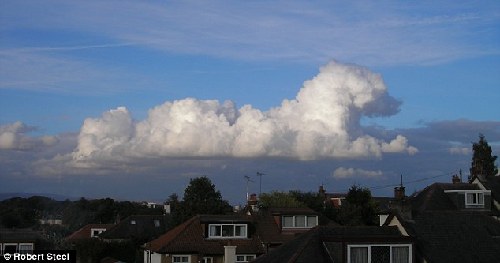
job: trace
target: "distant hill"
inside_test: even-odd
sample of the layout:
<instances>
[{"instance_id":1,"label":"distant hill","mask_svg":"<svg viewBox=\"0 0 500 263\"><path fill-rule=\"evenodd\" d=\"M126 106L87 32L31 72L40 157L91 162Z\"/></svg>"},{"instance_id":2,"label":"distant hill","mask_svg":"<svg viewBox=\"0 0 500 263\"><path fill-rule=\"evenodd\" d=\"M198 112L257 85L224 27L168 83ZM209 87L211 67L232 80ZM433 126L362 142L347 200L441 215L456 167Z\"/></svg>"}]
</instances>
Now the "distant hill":
<instances>
[{"instance_id":1,"label":"distant hill","mask_svg":"<svg viewBox=\"0 0 500 263\"><path fill-rule=\"evenodd\" d=\"M78 200L80 198L71 197L62 195L47 193L0 193L0 201L1 201L15 197L30 198L28 197L37 196L41 196L50 198L57 201L63 201L67 199L71 200L72 201Z\"/></svg>"}]
</instances>

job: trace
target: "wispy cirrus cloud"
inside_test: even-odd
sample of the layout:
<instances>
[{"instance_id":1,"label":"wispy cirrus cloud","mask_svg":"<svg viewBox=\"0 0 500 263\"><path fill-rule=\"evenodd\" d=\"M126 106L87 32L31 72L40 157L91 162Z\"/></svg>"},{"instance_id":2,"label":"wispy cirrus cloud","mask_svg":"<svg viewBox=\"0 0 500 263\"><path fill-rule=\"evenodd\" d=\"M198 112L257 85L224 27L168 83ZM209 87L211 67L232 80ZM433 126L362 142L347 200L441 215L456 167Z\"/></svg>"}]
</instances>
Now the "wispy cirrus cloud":
<instances>
[{"instance_id":1,"label":"wispy cirrus cloud","mask_svg":"<svg viewBox=\"0 0 500 263\"><path fill-rule=\"evenodd\" d=\"M162 51L187 54L200 54L242 60L279 60L324 62L332 58L373 66L384 65L439 63L456 59L500 53L500 48L489 40L498 36L500 15L498 4L493 2L484 4L428 3L423 4L405 3L338 2L313 4L308 2L264 3L252 2L228 3L216 2L173 2L95 1L75 2L54 1L50 2L6 4L4 10L16 18L5 22L3 29L25 26L42 29L48 28L81 31L97 36L106 36L127 43L134 43ZM34 12L41 8L48 12ZM31 14L29 23L25 14Z\"/></svg>"},{"instance_id":2,"label":"wispy cirrus cloud","mask_svg":"<svg viewBox=\"0 0 500 263\"><path fill-rule=\"evenodd\" d=\"M119 67L111 68L101 65L97 66L88 61L81 60L61 55L55 55L49 51L71 50L97 48L103 48L108 46L99 45L101 46L87 46L56 48L26 48L0 51L0 89L5 89L44 90L42 91L97 95L120 91L132 88L128 83L132 79L137 81L144 78L136 74L129 72L125 69Z\"/></svg>"}]
</instances>

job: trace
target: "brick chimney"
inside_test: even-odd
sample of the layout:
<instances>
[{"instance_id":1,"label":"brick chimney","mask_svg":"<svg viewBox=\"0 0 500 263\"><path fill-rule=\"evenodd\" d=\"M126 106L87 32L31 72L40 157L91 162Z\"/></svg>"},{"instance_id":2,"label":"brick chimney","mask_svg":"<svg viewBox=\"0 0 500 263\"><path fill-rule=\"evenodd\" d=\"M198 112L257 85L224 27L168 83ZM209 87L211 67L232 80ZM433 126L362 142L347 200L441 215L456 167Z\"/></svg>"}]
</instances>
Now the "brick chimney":
<instances>
[{"instance_id":1,"label":"brick chimney","mask_svg":"<svg viewBox=\"0 0 500 263\"><path fill-rule=\"evenodd\" d=\"M326 190L325 190L323 185L320 185L319 188L319 192L320 196L325 196L326 192Z\"/></svg>"},{"instance_id":2,"label":"brick chimney","mask_svg":"<svg viewBox=\"0 0 500 263\"><path fill-rule=\"evenodd\" d=\"M257 211L258 209L258 204L257 195L254 193L249 196L249 197L247 205L248 209L248 210L253 211Z\"/></svg>"},{"instance_id":3,"label":"brick chimney","mask_svg":"<svg viewBox=\"0 0 500 263\"><path fill-rule=\"evenodd\" d=\"M461 178L457 175L456 174L452 176L452 183L454 184L461 183Z\"/></svg>"},{"instance_id":4,"label":"brick chimney","mask_svg":"<svg viewBox=\"0 0 500 263\"><path fill-rule=\"evenodd\" d=\"M402 200L406 197L405 194L405 187L403 186L402 175L400 177L400 186L394 188L394 198L398 200Z\"/></svg>"},{"instance_id":5,"label":"brick chimney","mask_svg":"<svg viewBox=\"0 0 500 263\"><path fill-rule=\"evenodd\" d=\"M394 198L400 200L404 199L405 197L405 187L401 185L402 186L396 187L394 189Z\"/></svg>"}]
</instances>

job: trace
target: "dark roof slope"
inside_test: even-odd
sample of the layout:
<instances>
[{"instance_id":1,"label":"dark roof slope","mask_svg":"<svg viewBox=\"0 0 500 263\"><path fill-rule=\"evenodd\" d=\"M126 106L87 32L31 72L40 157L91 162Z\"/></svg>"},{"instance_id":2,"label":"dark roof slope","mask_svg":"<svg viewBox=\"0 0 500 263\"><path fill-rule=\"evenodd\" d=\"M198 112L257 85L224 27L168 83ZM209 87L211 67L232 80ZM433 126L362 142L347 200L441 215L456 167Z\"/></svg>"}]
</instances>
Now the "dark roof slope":
<instances>
[{"instance_id":1,"label":"dark roof slope","mask_svg":"<svg viewBox=\"0 0 500 263\"><path fill-rule=\"evenodd\" d=\"M86 239L91 237L91 230L96 228L109 230L111 228L116 225L112 224L87 224L78 230L74 232L69 236L66 239L69 241L73 241L82 239Z\"/></svg>"},{"instance_id":2,"label":"dark roof slope","mask_svg":"<svg viewBox=\"0 0 500 263\"><path fill-rule=\"evenodd\" d=\"M429 263L440 262L498 262L500 258L500 223L491 217L480 213L450 211L444 212L433 212L420 213L413 221L405 224L409 231L410 235L415 236L417 241L417 250Z\"/></svg>"},{"instance_id":3,"label":"dark roof slope","mask_svg":"<svg viewBox=\"0 0 500 263\"><path fill-rule=\"evenodd\" d=\"M321 247L320 233L317 228L297 237L281 246L257 258L254 262L267 262L271 263L276 262L276 263L287 262L330 262L327 258L328 256L325 251Z\"/></svg>"},{"instance_id":4,"label":"dark roof slope","mask_svg":"<svg viewBox=\"0 0 500 263\"><path fill-rule=\"evenodd\" d=\"M459 210L456 206L444 191L447 190L480 190L478 186L473 184L465 183L434 183L418 193L414 196L411 197L411 202L412 208L415 213L419 213L425 211L444 211Z\"/></svg>"},{"instance_id":5,"label":"dark roof slope","mask_svg":"<svg viewBox=\"0 0 500 263\"><path fill-rule=\"evenodd\" d=\"M291 262L333 262L332 256L337 252L330 246L331 242L389 242L397 240L400 241L411 242L410 238L402 236L396 227L388 227L366 226L355 227L335 226L318 226L310 231L258 258L253 262Z\"/></svg>"},{"instance_id":6,"label":"dark roof slope","mask_svg":"<svg viewBox=\"0 0 500 263\"><path fill-rule=\"evenodd\" d=\"M4 243L13 242L35 242L36 240L41 238L40 232L36 231L33 230L29 228L23 229L13 229L1 228L0 231L0 242L6 242Z\"/></svg>"},{"instance_id":7,"label":"dark roof slope","mask_svg":"<svg viewBox=\"0 0 500 263\"><path fill-rule=\"evenodd\" d=\"M105 239L132 239L136 240L140 242L145 242L153 239L159 236L167 231L167 225L168 217L163 215L133 215L126 218L116 225L100 235L98 237Z\"/></svg>"},{"instance_id":8,"label":"dark roof slope","mask_svg":"<svg viewBox=\"0 0 500 263\"><path fill-rule=\"evenodd\" d=\"M500 176L488 176L488 177L480 179L481 183L489 190L491 190L492 194L492 197L498 202L500 202Z\"/></svg>"}]
</instances>

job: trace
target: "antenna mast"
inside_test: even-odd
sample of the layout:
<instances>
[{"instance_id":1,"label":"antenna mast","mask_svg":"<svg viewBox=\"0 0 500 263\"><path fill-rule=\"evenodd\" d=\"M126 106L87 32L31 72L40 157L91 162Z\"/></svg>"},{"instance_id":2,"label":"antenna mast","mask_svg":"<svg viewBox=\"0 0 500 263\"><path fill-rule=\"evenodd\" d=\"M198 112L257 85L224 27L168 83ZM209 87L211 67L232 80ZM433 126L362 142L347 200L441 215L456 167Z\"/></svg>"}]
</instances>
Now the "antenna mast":
<instances>
[{"instance_id":1,"label":"antenna mast","mask_svg":"<svg viewBox=\"0 0 500 263\"><path fill-rule=\"evenodd\" d=\"M260 172L256 172L256 175L260 177L260 181L259 192L259 197L261 196L262 192L262 176L266 174Z\"/></svg>"},{"instance_id":2,"label":"antenna mast","mask_svg":"<svg viewBox=\"0 0 500 263\"><path fill-rule=\"evenodd\" d=\"M248 175L245 175L244 178L245 178L247 182L246 183L246 199L248 202L249 198L249 182L254 182L253 179L252 181Z\"/></svg>"}]
</instances>

